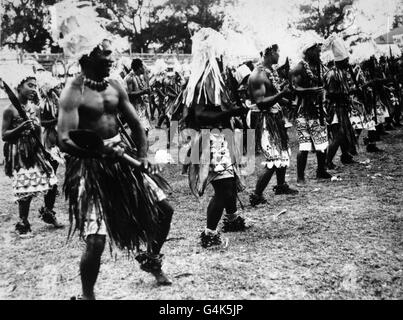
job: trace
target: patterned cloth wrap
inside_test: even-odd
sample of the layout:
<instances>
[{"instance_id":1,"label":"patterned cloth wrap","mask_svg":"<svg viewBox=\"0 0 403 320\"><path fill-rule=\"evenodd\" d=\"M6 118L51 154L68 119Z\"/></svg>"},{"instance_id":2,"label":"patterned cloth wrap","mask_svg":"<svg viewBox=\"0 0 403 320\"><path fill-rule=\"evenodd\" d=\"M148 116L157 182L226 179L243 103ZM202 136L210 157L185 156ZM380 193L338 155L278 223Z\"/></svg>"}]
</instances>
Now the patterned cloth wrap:
<instances>
[{"instance_id":1,"label":"patterned cloth wrap","mask_svg":"<svg viewBox=\"0 0 403 320\"><path fill-rule=\"evenodd\" d=\"M352 116L352 122L360 124L356 127L359 129L363 128L372 131L376 130L375 126L386 122L386 118L390 117L391 110L393 110L399 103L394 94L393 89L383 86L383 88L370 89L371 91L371 101L375 93L376 97L375 101L376 109L376 116L375 118L374 109L371 104L365 105L364 111L362 108L357 108L356 112ZM359 70L357 74L357 79L361 84L366 83L366 79L372 76L366 72ZM357 117L357 112L360 120L364 120L362 125Z\"/></svg>"},{"instance_id":2,"label":"patterned cloth wrap","mask_svg":"<svg viewBox=\"0 0 403 320\"><path fill-rule=\"evenodd\" d=\"M108 159L88 158L84 159L69 156L67 161L64 188L66 198L69 202L69 210L71 222L74 217L76 222L75 228L80 231L80 235L84 238L94 234L101 235L108 235L112 243L121 249L126 249L130 252L137 250L141 244L151 245L155 240L158 234L160 217L162 213L158 206L159 202L166 199L166 193L162 190L169 190L169 185L161 178L157 179L157 175L151 176L134 169L125 162ZM129 153L131 149L122 141L121 136L117 136L103 141L106 145L118 142ZM73 230L71 225L70 234Z\"/></svg>"},{"instance_id":3,"label":"patterned cloth wrap","mask_svg":"<svg viewBox=\"0 0 403 320\"><path fill-rule=\"evenodd\" d=\"M239 169L237 163L240 155L240 151L235 142L235 134L233 130L227 129L221 131L216 129L210 131L207 129L207 134L203 132L199 132L192 141L189 172L189 183L192 193L196 196L202 196L208 184L213 181L229 178L235 178L237 185L238 191L244 190L244 186L239 177Z\"/></svg>"},{"instance_id":4,"label":"patterned cloth wrap","mask_svg":"<svg viewBox=\"0 0 403 320\"><path fill-rule=\"evenodd\" d=\"M324 109L320 104L321 99L323 103L323 96L317 96L315 97L298 97L300 104L297 112L296 125L300 151L316 151L325 152L328 146L328 133L326 124L321 125L320 116L320 111ZM300 63L300 74L302 77L302 87L307 88L318 86L323 86L323 83L316 77L306 61L302 60Z\"/></svg>"},{"instance_id":5,"label":"patterned cloth wrap","mask_svg":"<svg viewBox=\"0 0 403 320\"><path fill-rule=\"evenodd\" d=\"M259 146L266 159L267 160L262 162L262 166L270 169L274 167L280 168L281 167L288 167L290 164L290 159L291 151L288 145L288 139L286 127L291 127L292 125L285 116L283 108L277 103L269 109L271 110L262 112L259 118L257 126L257 135L260 146ZM262 64L258 64L257 68L260 72L264 72L273 87L276 94L281 91L281 87L280 78L277 71L274 69L269 69Z\"/></svg>"},{"instance_id":6,"label":"patterned cloth wrap","mask_svg":"<svg viewBox=\"0 0 403 320\"><path fill-rule=\"evenodd\" d=\"M212 181L219 180L227 178L233 178L235 173L235 168L232 161L228 143L225 139L225 135L222 133L210 133L210 155L211 165L210 170L215 176Z\"/></svg>"},{"instance_id":7,"label":"patterned cloth wrap","mask_svg":"<svg viewBox=\"0 0 403 320\"><path fill-rule=\"evenodd\" d=\"M284 118L281 112L281 106L278 104L272 107L270 111L263 113L262 122L262 131L260 141L260 145L262 152L266 159L262 164L265 167L269 169L275 167L279 168L284 167L289 167L290 163L291 150L288 146L288 141L287 132L284 123Z\"/></svg>"},{"instance_id":8,"label":"patterned cloth wrap","mask_svg":"<svg viewBox=\"0 0 403 320\"><path fill-rule=\"evenodd\" d=\"M45 156L37 144L30 131L24 131L19 138L14 141L9 141L4 144L5 165L5 171L6 175L12 178L13 198L16 202L36 196L45 193L57 184L57 179L50 164L45 158ZM30 101L24 108L28 116L36 126L40 126L40 122L37 113L37 106ZM17 127L24 121L20 116L13 119L10 130Z\"/></svg>"},{"instance_id":9,"label":"patterned cloth wrap","mask_svg":"<svg viewBox=\"0 0 403 320\"><path fill-rule=\"evenodd\" d=\"M387 106L378 98L376 101L376 111L377 109L376 124L375 122L375 118L373 109L369 114L363 104L359 102L354 102L352 110L350 114L350 120L352 124L354 129L365 129L369 131L376 131L376 125L385 123L386 121L385 119L389 117L389 112Z\"/></svg>"},{"instance_id":10,"label":"patterned cloth wrap","mask_svg":"<svg viewBox=\"0 0 403 320\"><path fill-rule=\"evenodd\" d=\"M298 136L299 146L299 151L316 151L325 152L329 144L328 141L328 134L326 125L321 126L319 119L309 119L302 117L296 118L296 127Z\"/></svg>"},{"instance_id":11,"label":"patterned cloth wrap","mask_svg":"<svg viewBox=\"0 0 403 320\"><path fill-rule=\"evenodd\" d=\"M372 115L367 113L365 106L360 102L356 100L353 100L352 107L350 114L350 121L352 125L354 130L360 130L364 129L369 131L373 131L376 130L375 125L375 121L371 118L373 118L373 112Z\"/></svg>"}]
</instances>

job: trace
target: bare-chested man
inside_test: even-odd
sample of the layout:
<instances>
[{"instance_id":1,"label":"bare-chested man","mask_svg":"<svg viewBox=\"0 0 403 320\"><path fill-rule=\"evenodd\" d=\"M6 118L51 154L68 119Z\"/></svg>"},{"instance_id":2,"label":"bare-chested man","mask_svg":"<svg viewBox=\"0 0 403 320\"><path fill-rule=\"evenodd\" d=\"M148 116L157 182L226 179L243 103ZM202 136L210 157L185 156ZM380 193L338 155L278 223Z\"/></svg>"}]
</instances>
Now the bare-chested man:
<instances>
[{"instance_id":1,"label":"bare-chested man","mask_svg":"<svg viewBox=\"0 0 403 320\"><path fill-rule=\"evenodd\" d=\"M317 160L317 166L316 179L330 179L331 175L326 170L326 153L328 146L328 135L324 115L323 99L324 93L322 76L320 55L321 51L321 42L312 41L306 44L303 50L304 59L299 62L292 72L293 85L298 97L297 125L297 129L299 144L299 152L297 156L297 165L298 183L305 184L305 172L309 151L316 152Z\"/></svg>"},{"instance_id":2,"label":"bare-chested man","mask_svg":"<svg viewBox=\"0 0 403 320\"><path fill-rule=\"evenodd\" d=\"M130 128L137 147L137 157L149 171L155 173L156 168L148 164L146 157L147 146L145 131L124 89L117 81L108 78L112 63L110 42L104 40L101 46L97 46L89 55L85 55L79 60L83 71L62 91L58 125L60 145L63 151L70 154L66 167L66 176L64 190L68 200L71 219L76 218L76 226L86 240L86 248L82 257L80 267L83 295L83 299L95 299L94 286L99 272L101 256L105 246L106 235L108 234L111 242L121 249L125 249L130 252L139 251L141 244L147 244L147 252L142 252L136 256L142 270L152 273L160 285L166 285L171 283L161 270L162 258L160 251L169 231L173 210L167 201L164 192L159 188L152 175L144 174L139 169L134 169L117 157L124 149L133 155L133 150L123 144L118 129L117 113L122 114ZM92 130L103 139L106 146L106 152L101 156L79 146L71 140L69 132L76 129Z\"/></svg>"},{"instance_id":3,"label":"bare-chested man","mask_svg":"<svg viewBox=\"0 0 403 320\"><path fill-rule=\"evenodd\" d=\"M264 163L265 171L258 179L254 193L250 195L250 201L252 206L267 202L262 195L272 176L276 171L277 181L277 185L274 189L276 195L283 194L296 194L298 191L291 189L285 181L286 170L290 162L290 150L288 144L288 135L284 123L284 119L281 104L286 103L285 99L290 92L290 87L281 85L279 76L273 65L278 63L279 57L279 50L278 45L274 44L266 49L263 55L263 60L253 71L249 79L249 91L252 100L263 112L258 125L261 127L259 141L259 145L266 159Z\"/></svg>"}]
</instances>

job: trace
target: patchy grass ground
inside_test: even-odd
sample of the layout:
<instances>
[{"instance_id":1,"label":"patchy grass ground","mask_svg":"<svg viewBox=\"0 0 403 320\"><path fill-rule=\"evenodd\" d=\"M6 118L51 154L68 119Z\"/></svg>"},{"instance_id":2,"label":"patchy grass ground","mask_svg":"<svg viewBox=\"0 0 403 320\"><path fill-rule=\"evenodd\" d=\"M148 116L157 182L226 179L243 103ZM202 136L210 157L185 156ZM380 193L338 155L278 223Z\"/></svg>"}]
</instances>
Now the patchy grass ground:
<instances>
[{"instance_id":1,"label":"patchy grass ground","mask_svg":"<svg viewBox=\"0 0 403 320\"><path fill-rule=\"evenodd\" d=\"M318 183L313 177L317 159L310 155L307 173L309 183L300 192L298 196L274 196L272 189L275 179L265 192L270 204L253 209L247 205L243 215L252 221L253 227L246 232L228 234L230 245L225 251L202 250L198 243L198 236L204 227L207 198L197 201L188 191L187 178L180 175L180 167L174 166L166 169L165 175L172 183L175 193L170 199L176 210L169 239L164 248L165 258L164 268L174 281L172 287L158 288L151 276L141 271L135 261L128 260L123 252L115 252L113 256L105 249L96 289L97 299L327 299L403 299L403 215L402 211L403 169L403 129L392 133L378 145L387 152L379 155L366 154L363 149L357 160L365 163L342 168L337 174L343 181ZM32 238L22 239L15 235L14 226L17 221L17 206L11 202L11 181L5 177L1 166L0 184L0 299L66 299L80 292L79 264L83 243L75 238L66 244L67 229L56 231L42 223L37 215L43 199L35 199L31 210ZM62 197L58 197L56 209L61 220L67 225L67 208ZM248 195L256 181L256 173L245 180L249 189L240 195L244 204L248 204ZM291 186L296 184L295 142L293 146L294 156L288 179ZM284 209L288 211L276 219L275 215ZM62 168L59 175L61 181L64 172Z\"/></svg>"}]
</instances>

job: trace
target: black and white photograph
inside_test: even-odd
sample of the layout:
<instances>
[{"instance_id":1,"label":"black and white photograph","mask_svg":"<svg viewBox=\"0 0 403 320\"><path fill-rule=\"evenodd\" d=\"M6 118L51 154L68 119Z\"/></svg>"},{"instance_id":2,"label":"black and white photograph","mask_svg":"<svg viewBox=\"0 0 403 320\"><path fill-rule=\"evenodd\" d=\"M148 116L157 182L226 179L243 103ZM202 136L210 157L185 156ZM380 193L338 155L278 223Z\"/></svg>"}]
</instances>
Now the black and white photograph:
<instances>
[{"instance_id":1,"label":"black and white photograph","mask_svg":"<svg viewBox=\"0 0 403 320\"><path fill-rule=\"evenodd\" d=\"M0 300L115 300L159 301L158 305L148 305L153 315L178 319L217 317L221 319L243 317L253 308L246 302L271 301L403 300L403 0L0 0Z\"/></svg>"}]
</instances>

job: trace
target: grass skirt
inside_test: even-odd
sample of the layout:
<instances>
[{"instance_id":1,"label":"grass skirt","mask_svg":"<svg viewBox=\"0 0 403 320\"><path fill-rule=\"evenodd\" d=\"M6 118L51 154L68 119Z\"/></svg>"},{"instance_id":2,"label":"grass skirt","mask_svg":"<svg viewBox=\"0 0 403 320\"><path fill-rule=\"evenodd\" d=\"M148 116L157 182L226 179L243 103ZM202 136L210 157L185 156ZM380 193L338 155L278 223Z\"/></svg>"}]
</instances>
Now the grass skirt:
<instances>
[{"instance_id":1,"label":"grass skirt","mask_svg":"<svg viewBox=\"0 0 403 320\"><path fill-rule=\"evenodd\" d=\"M95 206L96 219L99 226L105 223L108 234L112 243L120 249L126 249L130 251L138 250L141 244L151 245L159 234L161 214L157 203L163 199L164 194L161 189L168 190L169 186L162 178L156 175L147 175L134 169L124 162L115 162L110 159L85 159L69 157L66 163L66 177L64 185L64 190L66 198L69 202L70 229L69 236L72 234L73 220L75 220L75 230L79 229L81 237L85 237L85 222L91 220L92 207Z\"/></svg>"}]
</instances>

